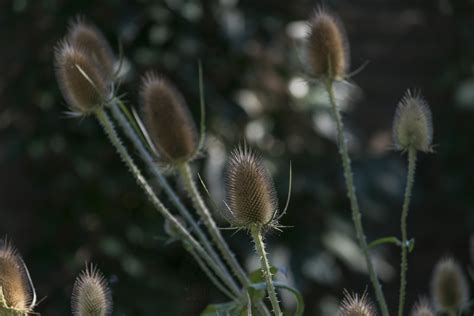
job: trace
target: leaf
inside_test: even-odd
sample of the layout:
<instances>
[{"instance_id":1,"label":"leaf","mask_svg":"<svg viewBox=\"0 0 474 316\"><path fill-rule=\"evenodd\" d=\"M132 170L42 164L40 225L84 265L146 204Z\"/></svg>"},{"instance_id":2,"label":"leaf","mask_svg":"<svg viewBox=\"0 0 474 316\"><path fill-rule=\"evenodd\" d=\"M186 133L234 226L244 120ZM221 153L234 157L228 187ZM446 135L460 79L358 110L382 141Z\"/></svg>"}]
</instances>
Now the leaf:
<instances>
[{"instance_id":1,"label":"leaf","mask_svg":"<svg viewBox=\"0 0 474 316\"><path fill-rule=\"evenodd\" d=\"M397 238L393 236L389 237L385 237L377 239L371 242L368 246L369 250L370 249L382 244L391 243L398 245L396 246L401 246L401 241Z\"/></svg>"},{"instance_id":2,"label":"leaf","mask_svg":"<svg viewBox=\"0 0 474 316\"><path fill-rule=\"evenodd\" d=\"M260 283L265 282L265 279L261 269L260 268L254 271L249 274L249 278L251 283ZM271 266L270 269L272 276L275 276L279 270L279 269L273 266Z\"/></svg>"},{"instance_id":3,"label":"leaf","mask_svg":"<svg viewBox=\"0 0 474 316\"><path fill-rule=\"evenodd\" d=\"M239 302L236 302L232 301L232 302L223 303L219 304L214 304L208 305L204 311L199 315L203 316L240 316L243 308L246 312L246 306L242 306Z\"/></svg>"},{"instance_id":4,"label":"leaf","mask_svg":"<svg viewBox=\"0 0 474 316\"><path fill-rule=\"evenodd\" d=\"M300 292L296 289L288 285L281 282L275 281L273 283L275 287L281 289L289 291L295 297L296 303L296 307L295 316L302 316L304 312L305 307L303 298ZM248 289L252 288L256 290L263 291L265 292L267 287L265 282L261 282L263 283L255 283L250 285Z\"/></svg>"}]
</instances>

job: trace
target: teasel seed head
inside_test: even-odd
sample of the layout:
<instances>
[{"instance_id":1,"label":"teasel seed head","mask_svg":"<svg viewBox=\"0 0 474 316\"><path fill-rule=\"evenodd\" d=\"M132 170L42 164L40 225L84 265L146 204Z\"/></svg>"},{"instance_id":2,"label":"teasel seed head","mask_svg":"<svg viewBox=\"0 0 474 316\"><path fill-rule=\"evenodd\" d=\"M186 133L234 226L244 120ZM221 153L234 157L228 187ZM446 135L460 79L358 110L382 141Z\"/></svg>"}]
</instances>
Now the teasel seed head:
<instances>
[{"instance_id":1,"label":"teasel seed head","mask_svg":"<svg viewBox=\"0 0 474 316\"><path fill-rule=\"evenodd\" d=\"M77 17L70 25L68 35L67 37L70 44L75 47L80 49L90 56L104 72L110 80L113 76L114 72L115 58L111 47L102 32L95 26L86 22L83 18Z\"/></svg>"},{"instance_id":2,"label":"teasel seed head","mask_svg":"<svg viewBox=\"0 0 474 316\"><path fill-rule=\"evenodd\" d=\"M112 311L112 302L111 293L107 281L98 269L93 264L84 269L76 280L74 284L72 295L72 314L75 316L103 316L110 315Z\"/></svg>"},{"instance_id":3,"label":"teasel seed head","mask_svg":"<svg viewBox=\"0 0 474 316\"><path fill-rule=\"evenodd\" d=\"M174 165L192 160L198 152L198 134L190 113L185 101L183 97L175 87L165 79L160 77L155 74L150 72L144 77L140 94L142 106L142 114L145 126L152 142L155 146L159 156L159 160L164 163L170 165Z\"/></svg>"},{"instance_id":4,"label":"teasel seed head","mask_svg":"<svg viewBox=\"0 0 474 316\"><path fill-rule=\"evenodd\" d=\"M351 294L347 291L344 291L344 298L340 305L339 310L339 316L376 316L375 310L372 304L365 293L361 297L357 294Z\"/></svg>"},{"instance_id":5,"label":"teasel seed head","mask_svg":"<svg viewBox=\"0 0 474 316\"><path fill-rule=\"evenodd\" d=\"M396 149L404 151L411 149L413 149L424 152L432 152L432 143L433 133L431 112L427 103L419 93L413 93L409 90L398 104L393 123L393 139Z\"/></svg>"},{"instance_id":6,"label":"teasel seed head","mask_svg":"<svg viewBox=\"0 0 474 316\"><path fill-rule=\"evenodd\" d=\"M306 40L306 54L308 63L311 69L312 75L318 77L329 78L335 80L339 80L344 79L349 68L349 46L344 28L337 17L330 14L322 8L319 7L309 22L309 31Z\"/></svg>"},{"instance_id":7,"label":"teasel seed head","mask_svg":"<svg viewBox=\"0 0 474 316\"><path fill-rule=\"evenodd\" d=\"M27 268L23 260L17 250L6 240L0 240L0 289L8 309L27 312L32 310L36 302L36 294Z\"/></svg>"},{"instance_id":8,"label":"teasel seed head","mask_svg":"<svg viewBox=\"0 0 474 316\"><path fill-rule=\"evenodd\" d=\"M436 265L433 272L431 284L431 291L432 299L438 311L455 311L462 307L469 299L469 291L467 281L463 272L459 264L451 257L446 257L448 258L441 259Z\"/></svg>"},{"instance_id":9,"label":"teasel seed head","mask_svg":"<svg viewBox=\"0 0 474 316\"><path fill-rule=\"evenodd\" d=\"M418 301L414 306L411 312L411 316L434 316L435 314L426 298L422 298L418 300Z\"/></svg>"},{"instance_id":10,"label":"teasel seed head","mask_svg":"<svg viewBox=\"0 0 474 316\"><path fill-rule=\"evenodd\" d=\"M63 96L74 113L85 115L90 114L102 106L111 95L111 86L106 75L93 59L81 49L73 46L69 42L64 41L56 48L55 59L56 77Z\"/></svg>"},{"instance_id":11,"label":"teasel seed head","mask_svg":"<svg viewBox=\"0 0 474 316\"><path fill-rule=\"evenodd\" d=\"M226 199L228 211L226 216L233 226L249 228L253 225L264 227L273 226L275 217L278 211L278 203L273 181L260 156L259 156L245 145L234 149L227 164L225 179Z\"/></svg>"}]
</instances>

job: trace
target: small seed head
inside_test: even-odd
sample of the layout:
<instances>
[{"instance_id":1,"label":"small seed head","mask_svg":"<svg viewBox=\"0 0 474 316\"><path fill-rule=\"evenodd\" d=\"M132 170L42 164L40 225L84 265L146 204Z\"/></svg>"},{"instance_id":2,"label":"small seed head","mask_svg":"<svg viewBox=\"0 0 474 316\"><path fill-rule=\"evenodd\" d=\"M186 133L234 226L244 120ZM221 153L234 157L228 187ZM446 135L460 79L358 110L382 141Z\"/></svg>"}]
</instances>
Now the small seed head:
<instances>
[{"instance_id":1,"label":"small seed head","mask_svg":"<svg viewBox=\"0 0 474 316\"><path fill-rule=\"evenodd\" d=\"M309 22L309 31L307 37L306 51L308 63L311 68L312 74L318 77L330 78L336 80L340 80L344 78L349 68L349 47L345 31L342 25L336 17L330 14L323 9L319 8Z\"/></svg>"},{"instance_id":2,"label":"small seed head","mask_svg":"<svg viewBox=\"0 0 474 316\"><path fill-rule=\"evenodd\" d=\"M145 77L142 84L141 93L142 111L144 119L144 123L151 139L155 146L162 162L173 165L191 160L195 156L198 149L198 139L196 127L192 119L183 97L174 86L164 79L159 77L152 73L148 73Z\"/></svg>"},{"instance_id":3,"label":"small seed head","mask_svg":"<svg viewBox=\"0 0 474 316\"><path fill-rule=\"evenodd\" d=\"M102 105L111 93L110 83L102 70L92 58L82 50L65 41L57 47L55 55L56 77L62 93L66 101L73 111L80 114L90 114Z\"/></svg>"},{"instance_id":4,"label":"small seed head","mask_svg":"<svg viewBox=\"0 0 474 316\"><path fill-rule=\"evenodd\" d=\"M273 224L272 222L278 209L278 205L273 181L261 158L253 151L246 146L242 147L238 146L231 154L230 160L227 165L225 180L226 198L229 213L227 217L232 224L237 227L248 227L252 225L265 226Z\"/></svg>"},{"instance_id":5,"label":"small seed head","mask_svg":"<svg viewBox=\"0 0 474 316\"><path fill-rule=\"evenodd\" d=\"M414 306L411 312L411 316L434 316L435 314L426 298L421 298Z\"/></svg>"},{"instance_id":6,"label":"small seed head","mask_svg":"<svg viewBox=\"0 0 474 316\"><path fill-rule=\"evenodd\" d=\"M112 50L103 33L95 26L84 21L84 18L77 17L70 25L68 35L69 43L73 46L80 49L90 56L103 70L109 79L112 78L114 72L115 58Z\"/></svg>"},{"instance_id":7,"label":"small seed head","mask_svg":"<svg viewBox=\"0 0 474 316\"><path fill-rule=\"evenodd\" d=\"M339 310L339 316L375 316L375 310L372 304L367 297L365 292L361 297L357 294L350 294L349 292L345 291L343 300L340 305Z\"/></svg>"},{"instance_id":8,"label":"small seed head","mask_svg":"<svg viewBox=\"0 0 474 316\"><path fill-rule=\"evenodd\" d=\"M464 305L469 300L469 291L467 281L458 263L452 258L448 257L440 260L435 266L432 277L431 294L437 310L442 311L449 311L456 310Z\"/></svg>"},{"instance_id":9,"label":"small seed head","mask_svg":"<svg viewBox=\"0 0 474 316\"><path fill-rule=\"evenodd\" d=\"M431 147L433 135L432 118L431 112L427 103L419 93L413 94L408 90L406 94L399 103L395 115L393 125L393 138L395 146L398 150L406 151L410 149L413 149L424 152L428 152L432 151L432 147Z\"/></svg>"},{"instance_id":10,"label":"small seed head","mask_svg":"<svg viewBox=\"0 0 474 316\"><path fill-rule=\"evenodd\" d=\"M103 316L110 315L112 311L112 302L111 293L107 281L98 269L95 266L91 265L85 268L75 281L72 294L72 314L75 316Z\"/></svg>"},{"instance_id":11,"label":"small seed head","mask_svg":"<svg viewBox=\"0 0 474 316\"><path fill-rule=\"evenodd\" d=\"M15 248L7 241L0 240L0 286L6 303L8 307L17 310L29 311L35 303L36 297L34 289L30 279L29 273L23 260Z\"/></svg>"}]
</instances>

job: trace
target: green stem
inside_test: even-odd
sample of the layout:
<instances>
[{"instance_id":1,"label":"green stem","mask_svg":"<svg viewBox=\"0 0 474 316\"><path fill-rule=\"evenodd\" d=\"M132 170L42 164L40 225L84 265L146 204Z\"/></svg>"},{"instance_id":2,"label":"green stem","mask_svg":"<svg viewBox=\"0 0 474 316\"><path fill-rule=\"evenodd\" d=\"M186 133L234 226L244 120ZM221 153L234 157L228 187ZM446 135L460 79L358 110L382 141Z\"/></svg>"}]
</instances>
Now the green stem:
<instances>
[{"instance_id":1,"label":"green stem","mask_svg":"<svg viewBox=\"0 0 474 316\"><path fill-rule=\"evenodd\" d=\"M400 281L400 287L399 306L398 315L401 316L403 315L405 301L406 287L407 283L406 274L408 269L407 258L407 254L408 250L407 243L408 236L407 235L407 219L412 190L414 182L414 178L416 166L416 157L417 153L415 148L410 148L408 151L408 172L405 192L404 195L404 199L401 217L401 231L402 237L401 258Z\"/></svg>"},{"instance_id":2,"label":"green stem","mask_svg":"<svg viewBox=\"0 0 474 316\"><path fill-rule=\"evenodd\" d=\"M355 189L351 164L345 137L342 119L335 98L333 88L333 80L329 78L326 82L326 86L336 123L337 131L337 140L343 166L348 198L349 198L352 212L352 217L356 232L357 239L362 250L365 258L370 278L375 291L377 301L378 301L383 316L388 316L389 314L386 302L383 293L381 285L379 281L371 260L361 219L361 213L359 207Z\"/></svg>"},{"instance_id":3,"label":"green stem","mask_svg":"<svg viewBox=\"0 0 474 316\"><path fill-rule=\"evenodd\" d=\"M233 283L229 282L227 276L194 238L187 230L169 211L162 203L156 195L151 187L148 183L122 143L116 131L112 122L107 114L104 110L100 109L95 112L96 117L107 135L110 141L116 149L122 160L127 166L139 185L145 192L150 201L158 212L160 212L176 229L183 240L183 241L187 242L216 273L220 278L232 291L235 296L239 296L240 292L239 288Z\"/></svg>"},{"instance_id":4,"label":"green stem","mask_svg":"<svg viewBox=\"0 0 474 316\"><path fill-rule=\"evenodd\" d=\"M251 235L254 241L257 254L260 258L261 270L266 282L268 294L269 299L270 299L274 314L277 316L283 315L280 308L278 299L274 284L273 285L272 275L266 252L264 243L261 232L261 227L258 225L252 225L251 230Z\"/></svg>"}]
</instances>

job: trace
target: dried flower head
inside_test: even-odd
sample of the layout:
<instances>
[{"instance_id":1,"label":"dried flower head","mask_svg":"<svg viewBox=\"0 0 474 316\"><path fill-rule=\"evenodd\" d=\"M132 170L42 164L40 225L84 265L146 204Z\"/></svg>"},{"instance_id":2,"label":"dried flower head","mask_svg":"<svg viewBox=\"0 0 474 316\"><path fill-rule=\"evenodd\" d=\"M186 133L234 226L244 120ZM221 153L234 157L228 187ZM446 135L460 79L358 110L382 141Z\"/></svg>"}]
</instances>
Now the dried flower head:
<instances>
[{"instance_id":1,"label":"dried flower head","mask_svg":"<svg viewBox=\"0 0 474 316\"><path fill-rule=\"evenodd\" d=\"M393 125L393 138L396 149L405 151L410 149L414 149L420 151L429 152L433 149L431 147L433 135L432 120L431 112L427 103L419 93L413 93L408 91L399 103L395 115Z\"/></svg>"},{"instance_id":2,"label":"dried flower head","mask_svg":"<svg viewBox=\"0 0 474 316\"><path fill-rule=\"evenodd\" d=\"M93 59L81 49L75 47L64 40L56 49L55 57L56 75L59 86L66 101L73 111L79 114L87 114L91 113L101 106L110 97L111 91L110 83L102 70Z\"/></svg>"},{"instance_id":3,"label":"dried flower head","mask_svg":"<svg viewBox=\"0 0 474 316\"><path fill-rule=\"evenodd\" d=\"M319 8L309 22L309 31L307 37L306 52L308 62L313 74L318 77L324 77L339 80L344 78L349 68L349 47L344 28L337 18L327 12L323 9Z\"/></svg>"},{"instance_id":4,"label":"dried flower head","mask_svg":"<svg viewBox=\"0 0 474 316\"><path fill-rule=\"evenodd\" d=\"M71 45L80 49L86 53L101 67L108 78L112 78L114 72L115 58L112 50L104 35L102 33L97 27L84 21L84 19L78 16L70 25L67 39Z\"/></svg>"},{"instance_id":5,"label":"dried flower head","mask_svg":"<svg viewBox=\"0 0 474 316\"><path fill-rule=\"evenodd\" d=\"M84 270L82 272L76 280L73 288L72 297L72 314L75 316L101 316L110 315L112 311L112 301L110 289L106 280L98 269L93 265L91 265Z\"/></svg>"},{"instance_id":6,"label":"dried flower head","mask_svg":"<svg viewBox=\"0 0 474 316\"><path fill-rule=\"evenodd\" d=\"M375 310L372 304L367 297L365 292L361 297L357 294L351 294L347 291L344 291L344 298L340 305L339 310L340 316L375 316Z\"/></svg>"},{"instance_id":7,"label":"dried flower head","mask_svg":"<svg viewBox=\"0 0 474 316\"><path fill-rule=\"evenodd\" d=\"M411 312L411 316L434 316L435 314L426 298L421 298L414 306Z\"/></svg>"},{"instance_id":8,"label":"dried flower head","mask_svg":"<svg viewBox=\"0 0 474 316\"><path fill-rule=\"evenodd\" d=\"M440 260L436 265L433 272L431 284L431 294L437 310L448 311L456 310L462 307L469 299L469 291L467 281L458 263L452 258L448 257Z\"/></svg>"},{"instance_id":9,"label":"dried flower head","mask_svg":"<svg viewBox=\"0 0 474 316\"><path fill-rule=\"evenodd\" d=\"M188 161L195 157L198 147L198 139L196 127L192 119L183 97L168 81L152 73L148 73L144 78L142 85L141 92L142 111L145 125L150 137L156 148L162 162L169 164L175 164Z\"/></svg>"},{"instance_id":10,"label":"dried flower head","mask_svg":"<svg viewBox=\"0 0 474 316\"><path fill-rule=\"evenodd\" d=\"M0 294L3 294L3 298L7 306L6 307L21 311L30 311L36 302L36 296L34 288L32 284L30 276L26 266L23 260L15 248L7 241L0 240Z\"/></svg>"},{"instance_id":11,"label":"dried flower head","mask_svg":"<svg viewBox=\"0 0 474 316\"><path fill-rule=\"evenodd\" d=\"M242 147L238 146L232 153L227 165L225 181L226 197L227 205L229 213L227 217L232 224L237 227L248 227L251 225L266 226L271 224L278 209L278 204L273 181L261 158L253 151L246 146Z\"/></svg>"}]
</instances>

